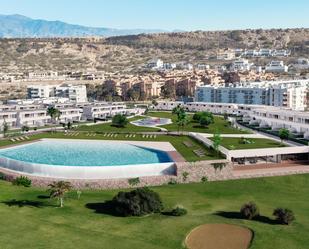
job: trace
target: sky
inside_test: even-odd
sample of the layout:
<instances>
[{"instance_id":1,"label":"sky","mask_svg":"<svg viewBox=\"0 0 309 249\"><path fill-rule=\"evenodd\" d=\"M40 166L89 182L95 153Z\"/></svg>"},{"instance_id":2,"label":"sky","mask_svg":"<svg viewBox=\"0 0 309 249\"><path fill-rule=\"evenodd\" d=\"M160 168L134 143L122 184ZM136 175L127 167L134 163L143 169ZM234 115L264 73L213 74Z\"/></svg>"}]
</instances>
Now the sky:
<instances>
[{"instance_id":1,"label":"sky","mask_svg":"<svg viewBox=\"0 0 309 249\"><path fill-rule=\"evenodd\" d=\"M215 30L269 28L283 28L304 27L309 28L309 0L209 0L0 0L0 14L21 14L35 19L58 20L74 24L78 24L87 26L129 29L139 28L171 30Z\"/></svg>"}]
</instances>

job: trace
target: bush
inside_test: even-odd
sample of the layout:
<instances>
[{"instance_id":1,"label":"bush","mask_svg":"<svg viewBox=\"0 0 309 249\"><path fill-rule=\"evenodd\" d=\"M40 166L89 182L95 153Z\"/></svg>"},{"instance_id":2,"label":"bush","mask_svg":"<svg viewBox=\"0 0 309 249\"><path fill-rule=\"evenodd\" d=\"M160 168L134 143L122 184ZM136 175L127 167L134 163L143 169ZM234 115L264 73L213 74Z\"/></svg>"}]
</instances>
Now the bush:
<instances>
[{"instance_id":1,"label":"bush","mask_svg":"<svg viewBox=\"0 0 309 249\"><path fill-rule=\"evenodd\" d=\"M189 173L185 171L185 172L182 173L183 181L186 182L188 178L189 174Z\"/></svg>"},{"instance_id":2,"label":"bush","mask_svg":"<svg viewBox=\"0 0 309 249\"><path fill-rule=\"evenodd\" d=\"M6 177L4 173L0 172L0 180L6 180Z\"/></svg>"},{"instance_id":3,"label":"bush","mask_svg":"<svg viewBox=\"0 0 309 249\"><path fill-rule=\"evenodd\" d=\"M183 216L187 214L187 210L184 208L177 206L177 207L173 209L170 213L170 215L175 216Z\"/></svg>"},{"instance_id":4,"label":"bush","mask_svg":"<svg viewBox=\"0 0 309 249\"><path fill-rule=\"evenodd\" d=\"M139 188L129 192L120 192L113 198L112 203L114 209L118 215L125 216L140 216L153 213L160 213L163 209L163 205L160 196L155 192L147 188Z\"/></svg>"},{"instance_id":5,"label":"bush","mask_svg":"<svg viewBox=\"0 0 309 249\"><path fill-rule=\"evenodd\" d=\"M112 121L112 125L118 127L125 127L127 125L128 121L125 115L118 114L114 116L113 115Z\"/></svg>"},{"instance_id":6,"label":"bush","mask_svg":"<svg viewBox=\"0 0 309 249\"><path fill-rule=\"evenodd\" d=\"M171 178L168 183L170 185L176 185L177 183L176 179Z\"/></svg>"},{"instance_id":7,"label":"bush","mask_svg":"<svg viewBox=\"0 0 309 249\"><path fill-rule=\"evenodd\" d=\"M293 214L292 210L287 209L283 208L276 208L273 213L274 216L276 216L276 220L281 224L283 224L288 225L292 223L295 219L294 212Z\"/></svg>"},{"instance_id":8,"label":"bush","mask_svg":"<svg viewBox=\"0 0 309 249\"><path fill-rule=\"evenodd\" d=\"M31 185L31 181L28 177L24 176L20 176L20 177L15 178L12 183L13 183L13 185L28 187L32 186Z\"/></svg>"},{"instance_id":9,"label":"bush","mask_svg":"<svg viewBox=\"0 0 309 249\"><path fill-rule=\"evenodd\" d=\"M247 219L251 220L256 217L259 216L259 210L257 206L254 202L248 202L250 203L245 203L241 208L240 212L243 217Z\"/></svg>"},{"instance_id":10,"label":"bush","mask_svg":"<svg viewBox=\"0 0 309 249\"><path fill-rule=\"evenodd\" d=\"M128 180L129 185L134 186L139 184L140 182L140 180L138 176L137 178L133 178L129 179Z\"/></svg>"},{"instance_id":11,"label":"bush","mask_svg":"<svg viewBox=\"0 0 309 249\"><path fill-rule=\"evenodd\" d=\"M201 182L207 182L208 180L207 176L203 176L201 179Z\"/></svg>"}]
</instances>

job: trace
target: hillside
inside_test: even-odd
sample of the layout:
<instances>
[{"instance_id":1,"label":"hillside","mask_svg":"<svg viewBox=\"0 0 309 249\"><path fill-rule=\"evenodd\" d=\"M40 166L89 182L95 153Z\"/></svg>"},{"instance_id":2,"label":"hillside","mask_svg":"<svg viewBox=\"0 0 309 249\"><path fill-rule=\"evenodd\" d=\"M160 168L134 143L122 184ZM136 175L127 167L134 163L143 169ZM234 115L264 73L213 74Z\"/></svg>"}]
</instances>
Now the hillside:
<instances>
[{"instance_id":1,"label":"hillside","mask_svg":"<svg viewBox=\"0 0 309 249\"><path fill-rule=\"evenodd\" d=\"M283 48L287 48L292 50L292 56L285 60L292 61L297 57L309 57L309 29L274 29L270 30L254 30L205 32L203 31L192 32L147 34L102 38L62 38L0 39L0 72L22 72L32 70L53 70L57 71L80 70L102 70L110 72L121 72L136 71L151 58L158 57L166 61L174 62L177 61L185 61L195 63L218 63L213 58L219 48Z\"/></svg>"},{"instance_id":2,"label":"hillside","mask_svg":"<svg viewBox=\"0 0 309 249\"><path fill-rule=\"evenodd\" d=\"M162 30L133 29L122 29L100 28L89 27L78 25L69 24L64 22L58 21L35 20L21 15L0 15L0 37L15 38L22 38L29 37L27 38L40 37L76 37L99 36L105 36L103 37L134 34L147 33L162 32Z\"/></svg>"}]
</instances>

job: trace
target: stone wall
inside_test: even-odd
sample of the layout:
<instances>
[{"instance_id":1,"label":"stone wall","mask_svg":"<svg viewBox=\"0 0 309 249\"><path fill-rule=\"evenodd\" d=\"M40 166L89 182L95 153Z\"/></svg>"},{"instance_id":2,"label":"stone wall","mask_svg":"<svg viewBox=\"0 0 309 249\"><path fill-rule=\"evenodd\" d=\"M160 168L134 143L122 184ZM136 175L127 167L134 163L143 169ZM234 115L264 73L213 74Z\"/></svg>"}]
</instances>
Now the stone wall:
<instances>
[{"instance_id":1,"label":"stone wall","mask_svg":"<svg viewBox=\"0 0 309 249\"><path fill-rule=\"evenodd\" d=\"M120 179L100 179L94 180L72 179L69 180L75 188L104 189L114 189L135 187L152 186L157 186L165 184L169 184L171 182L183 183L196 182L201 182L202 177L206 177L207 181L223 180L227 179L232 178L232 168L228 163L224 168L215 170L211 163L218 162L228 162L225 160L217 160L213 161L186 162L182 162L176 163L176 175L163 175L159 176L139 177L140 183L134 186L130 185L128 179L124 178ZM32 185L40 187L46 187L54 181L64 180L68 181L66 179L43 177L20 173L1 168L0 167L0 171L5 175L6 180L11 181L17 177L21 175L25 175L32 180ZM187 176L186 180L184 177L184 171Z\"/></svg>"}]
</instances>

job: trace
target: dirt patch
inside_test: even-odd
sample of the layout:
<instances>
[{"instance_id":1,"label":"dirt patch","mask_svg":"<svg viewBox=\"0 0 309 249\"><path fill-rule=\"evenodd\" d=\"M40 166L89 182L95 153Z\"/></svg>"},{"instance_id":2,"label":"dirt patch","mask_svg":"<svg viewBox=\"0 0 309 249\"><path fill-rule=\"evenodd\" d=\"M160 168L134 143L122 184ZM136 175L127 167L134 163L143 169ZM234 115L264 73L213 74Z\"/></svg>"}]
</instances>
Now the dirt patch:
<instances>
[{"instance_id":1,"label":"dirt patch","mask_svg":"<svg viewBox=\"0 0 309 249\"><path fill-rule=\"evenodd\" d=\"M188 249L246 249L250 246L253 235L252 231L247 228L239 226L226 224L205 224L195 228L190 232L186 238L185 243Z\"/></svg>"}]
</instances>

